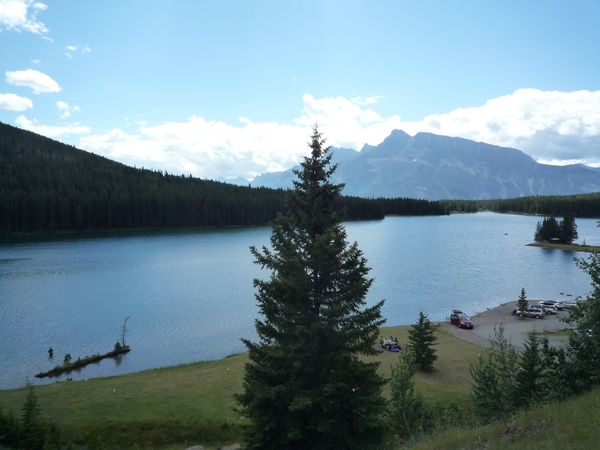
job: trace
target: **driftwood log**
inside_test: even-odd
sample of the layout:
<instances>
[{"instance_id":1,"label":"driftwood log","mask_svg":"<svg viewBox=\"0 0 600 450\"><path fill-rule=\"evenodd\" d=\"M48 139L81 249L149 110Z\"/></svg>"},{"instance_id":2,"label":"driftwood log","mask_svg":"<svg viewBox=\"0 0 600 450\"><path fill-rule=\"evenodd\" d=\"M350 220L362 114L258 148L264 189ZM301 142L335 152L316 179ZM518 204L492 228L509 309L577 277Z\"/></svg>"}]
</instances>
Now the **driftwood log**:
<instances>
[{"instance_id":1,"label":"driftwood log","mask_svg":"<svg viewBox=\"0 0 600 450\"><path fill-rule=\"evenodd\" d=\"M106 358L118 356L122 354L127 353L131 350L129 346L124 346L109 352L102 355L98 354L91 356L58 366L46 372L40 372L34 376L38 378L61 376L63 373L70 372Z\"/></svg>"}]
</instances>

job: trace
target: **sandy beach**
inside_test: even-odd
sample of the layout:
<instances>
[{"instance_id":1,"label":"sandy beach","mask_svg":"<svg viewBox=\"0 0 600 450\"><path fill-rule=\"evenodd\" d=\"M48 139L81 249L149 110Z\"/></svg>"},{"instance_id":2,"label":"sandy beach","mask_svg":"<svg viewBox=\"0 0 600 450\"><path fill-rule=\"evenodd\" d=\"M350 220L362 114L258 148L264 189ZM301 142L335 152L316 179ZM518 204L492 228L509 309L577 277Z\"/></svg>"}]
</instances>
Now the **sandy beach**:
<instances>
[{"instance_id":1,"label":"sandy beach","mask_svg":"<svg viewBox=\"0 0 600 450\"><path fill-rule=\"evenodd\" d=\"M512 311L516 308L516 301L511 301L494 308L471 315L474 325L473 330L461 329L447 322L441 323L441 327L455 336L472 343L484 347L490 347L489 337L494 335L494 327L504 323L505 335L517 349L522 350L528 332L533 330L542 331L557 331L569 328L568 324L558 319L562 317L567 317L569 313L568 309L560 311L555 315L546 315L544 319L522 318L512 315ZM559 346L566 342L568 336L555 336L548 339L551 346ZM538 300L529 300L530 305L538 304ZM468 315L471 311L465 311Z\"/></svg>"}]
</instances>

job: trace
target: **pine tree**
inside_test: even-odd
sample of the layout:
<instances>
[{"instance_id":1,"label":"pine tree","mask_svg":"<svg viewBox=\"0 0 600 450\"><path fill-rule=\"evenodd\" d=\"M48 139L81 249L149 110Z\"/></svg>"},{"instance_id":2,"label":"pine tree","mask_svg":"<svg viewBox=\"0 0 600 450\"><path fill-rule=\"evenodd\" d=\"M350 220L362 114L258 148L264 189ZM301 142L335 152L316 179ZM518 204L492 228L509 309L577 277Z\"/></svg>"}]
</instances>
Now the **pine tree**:
<instances>
[{"instance_id":1,"label":"pine tree","mask_svg":"<svg viewBox=\"0 0 600 450\"><path fill-rule=\"evenodd\" d=\"M434 425L434 414L433 409L428 403L420 392L415 390L414 376L416 371L415 355L411 347L407 346L399 356L398 362L392 366L391 371L390 387L391 395L389 406L389 412L390 418L393 424L393 433L401 439L405 439L429 431Z\"/></svg>"},{"instance_id":2,"label":"pine tree","mask_svg":"<svg viewBox=\"0 0 600 450\"><path fill-rule=\"evenodd\" d=\"M569 216L565 216L561 222L560 220L560 231L561 235L560 236L561 241L568 244L572 244L573 241L578 239L577 226L573 217Z\"/></svg>"},{"instance_id":3,"label":"pine tree","mask_svg":"<svg viewBox=\"0 0 600 450\"><path fill-rule=\"evenodd\" d=\"M535 241L548 241L552 239L558 239L560 236L560 226L558 222L555 217L545 217L541 223L539 221L536 227L535 237L534 237Z\"/></svg>"},{"instance_id":4,"label":"pine tree","mask_svg":"<svg viewBox=\"0 0 600 450\"><path fill-rule=\"evenodd\" d=\"M349 245L341 221L342 215L333 211L333 202L339 197L343 185L331 184L330 179L336 168L329 165L331 157L324 145L325 141L315 125L310 143L311 155L305 158L300 169L295 172L298 177L286 200L286 215L279 214L272 226L271 248L251 249L257 264L272 271L269 280L254 280L261 319L255 321L259 343L243 340L249 351L249 361L246 365L242 393L235 396L243 414L249 421L244 433L247 449L365 449L378 447L385 433L379 415L385 410L385 402L381 395L381 389L385 381L377 372L378 363L361 361L360 355L372 355L377 352L373 347L379 329L384 321L381 316L383 301L366 308L365 296L373 280L366 277L370 269L356 243Z\"/></svg>"},{"instance_id":5,"label":"pine tree","mask_svg":"<svg viewBox=\"0 0 600 450\"><path fill-rule=\"evenodd\" d=\"M529 332L524 344L525 349L521 355L521 362L520 369L516 374L516 388L515 392L517 405L525 407L535 402L543 400L544 396L542 380L542 372L544 371L541 345L542 343L535 332Z\"/></svg>"},{"instance_id":6,"label":"pine tree","mask_svg":"<svg viewBox=\"0 0 600 450\"><path fill-rule=\"evenodd\" d=\"M437 338L429 320L422 310L420 311L419 318L416 324L412 325L408 331L409 333L409 342L411 347L415 354L415 363L418 370L427 371L433 371L433 363L437 360L437 356L433 347Z\"/></svg>"},{"instance_id":7,"label":"pine tree","mask_svg":"<svg viewBox=\"0 0 600 450\"><path fill-rule=\"evenodd\" d=\"M42 416L38 401L37 395L35 394L34 387L27 380L27 395L26 400L22 408L22 423L21 430L22 436L20 444L20 448L27 450L38 450L43 448L45 440L49 430Z\"/></svg>"},{"instance_id":8,"label":"pine tree","mask_svg":"<svg viewBox=\"0 0 600 450\"><path fill-rule=\"evenodd\" d=\"M480 356L477 364L470 366L470 373L473 379L471 398L474 404L476 415L485 422L501 418L517 410L516 381L516 375L518 371L518 355L511 343L504 335L504 327L502 323L498 328L494 327L494 337L490 337L491 346L487 353L487 357Z\"/></svg>"},{"instance_id":9,"label":"pine tree","mask_svg":"<svg viewBox=\"0 0 600 450\"><path fill-rule=\"evenodd\" d=\"M526 298L524 287L523 289L522 287L520 296L518 297L517 304L517 309L522 312L527 308L528 304L527 297Z\"/></svg>"}]
</instances>

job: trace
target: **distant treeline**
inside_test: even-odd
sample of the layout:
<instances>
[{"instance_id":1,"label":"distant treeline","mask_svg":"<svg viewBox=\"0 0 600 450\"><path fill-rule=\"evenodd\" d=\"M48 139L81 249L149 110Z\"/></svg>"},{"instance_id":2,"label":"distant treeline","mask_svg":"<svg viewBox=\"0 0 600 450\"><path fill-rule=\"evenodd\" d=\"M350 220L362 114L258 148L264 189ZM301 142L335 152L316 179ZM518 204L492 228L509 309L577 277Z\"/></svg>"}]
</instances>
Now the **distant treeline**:
<instances>
[{"instance_id":1,"label":"distant treeline","mask_svg":"<svg viewBox=\"0 0 600 450\"><path fill-rule=\"evenodd\" d=\"M506 213L519 213L532 215L553 216L562 217L566 216L577 217L591 217L596 218L600 217L600 193L593 193L589 194L585 194L561 196L532 196L509 199L481 200L445 200L438 202L450 212L476 212L482 210L488 210L493 212Z\"/></svg>"},{"instance_id":2,"label":"distant treeline","mask_svg":"<svg viewBox=\"0 0 600 450\"><path fill-rule=\"evenodd\" d=\"M18 128L0 122L0 234L147 228L167 228L265 225L275 218L278 212L283 211L285 191L280 189L244 187L152 170L134 168ZM334 206L338 209L346 208L348 220L382 219L386 214L409 215L440 215L448 212L439 202L411 199L365 199L354 197L344 197Z\"/></svg>"}]
</instances>

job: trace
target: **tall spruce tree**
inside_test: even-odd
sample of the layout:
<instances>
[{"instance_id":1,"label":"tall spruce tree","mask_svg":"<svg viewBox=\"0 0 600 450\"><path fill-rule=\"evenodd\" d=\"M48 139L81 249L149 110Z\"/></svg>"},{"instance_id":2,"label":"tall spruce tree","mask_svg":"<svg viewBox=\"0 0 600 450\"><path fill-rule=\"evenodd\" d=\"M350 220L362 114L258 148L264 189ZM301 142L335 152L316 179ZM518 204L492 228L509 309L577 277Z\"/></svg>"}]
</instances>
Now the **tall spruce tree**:
<instances>
[{"instance_id":1,"label":"tall spruce tree","mask_svg":"<svg viewBox=\"0 0 600 450\"><path fill-rule=\"evenodd\" d=\"M417 323L412 325L408 331L409 335L409 343L415 355L415 363L418 370L427 371L432 371L435 360L437 360L437 356L433 347L437 338L429 320L422 310L420 311Z\"/></svg>"},{"instance_id":2,"label":"tall spruce tree","mask_svg":"<svg viewBox=\"0 0 600 450\"><path fill-rule=\"evenodd\" d=\"M571 245L573 241L578 239L577 224L576 226L575 219L571 216L565 216L561 222L560 220L560 237L561 241Z\"/></svg>"},{"instance_id":3,"label":"tall spruce tree","mask_svg":"<svg viewBox=\"0 0 600 450\"><path fill-rule=\"evenodd\" d=\"M279 214L272 226L271 248L250 248L257 264L272 271L269 280L253 280L261 318L255 322L259 343L243 340L249 351L249 361L246 365L242 393L235 396L242 415L249 419L244 436L247 449L365 449L378 447L385 433L378 417L385 411L385 402L380 393L385 380L377 372L378 363L362 361L359 356L376 354L373 344L383 320L380 313L383 301L366 308L365 296L373 280L367 277L369 270L366 260L356 243L349 245L341 222L343 215L333 211L334 200L339 197L343 185L332 184L330 179L336 167L330 167L330 155L321 134L315 125L310 143L311 155L305 158L296 174L298 178L287 198L285 215Z\"/></svg>"},{"instance_id":4,"label":"tall spruce tree","mask_svg":"<svg viewBox=\"0 0 600 450\"><path fill-rule=\"evenodd\" d=\"M523 289L522 287L520 296L518 298L516 308L522 312L528 307L528 303L524 288Z\"/></svg>"},{"instance_id":5,"label":"tall spruce tree","mask_svg":"<svg viewBox=\"0 0 600 450\"><path fill-rule=\"evenodd\" d=\"M543 382L545 368L544 366L545 360L542 351L543 342L534 331L529 332L524 343L524 350L521 356L521 365L515 376L516 383L515 390L515 400L518 406L526 407L533 403L540 402L544 400L547 396L545 392L546 387Z\"/></svg>"}]
</instances>

